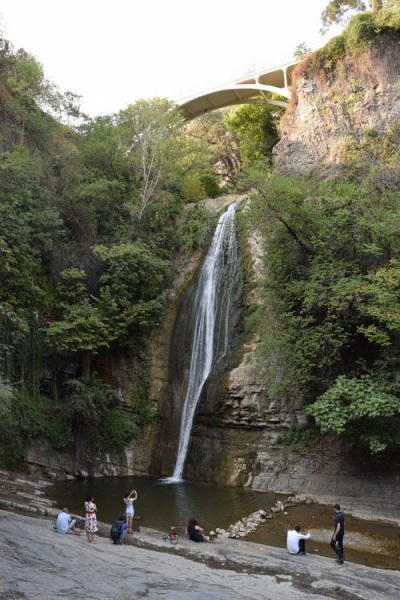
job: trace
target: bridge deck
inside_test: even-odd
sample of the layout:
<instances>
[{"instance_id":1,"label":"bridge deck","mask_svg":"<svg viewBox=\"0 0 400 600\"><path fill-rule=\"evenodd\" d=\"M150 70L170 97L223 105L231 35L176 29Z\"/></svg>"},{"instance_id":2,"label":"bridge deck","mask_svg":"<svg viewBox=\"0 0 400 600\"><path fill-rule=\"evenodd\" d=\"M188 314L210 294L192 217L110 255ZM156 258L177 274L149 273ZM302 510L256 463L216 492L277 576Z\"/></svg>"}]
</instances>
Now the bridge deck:
<instances>
[{"instance_id":1,"label":"bridge deck","mask_svg":"<svg viewBox=\"0 0 400 600\"><path fill-rule=\"evenodd\" d=\"M211 111L239 104L250 103L266 103L284 107L288 104L283 100L277 100L270 96L275 95L290 99L290 90L291 74L294 68L298 63L296 62L290 63L254 74L252 74L232 82L182 100L177 103L183 111L185 118L189 120Z\"/></svg>"}]
</instances>

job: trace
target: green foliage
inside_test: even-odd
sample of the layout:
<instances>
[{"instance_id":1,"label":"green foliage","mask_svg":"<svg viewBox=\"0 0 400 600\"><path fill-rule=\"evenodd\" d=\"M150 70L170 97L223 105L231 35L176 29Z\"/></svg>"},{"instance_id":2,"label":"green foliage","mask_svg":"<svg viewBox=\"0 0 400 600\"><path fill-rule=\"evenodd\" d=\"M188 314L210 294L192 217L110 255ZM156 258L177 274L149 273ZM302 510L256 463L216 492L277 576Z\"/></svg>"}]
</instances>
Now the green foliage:
<instances>
[{"instance_id":1,"label":"green foliage","mask_svg":"<svg viewBox=\"0 0 400 600\"><path fill-rule=\"evenodd\" d=\"M43 421L40 415L38 404L23 393L17 391L0 379L0 463L7 467L14 467L22 462L24 448L26 443L35 436L43 432Z\"/></svg>"},{"instance_id":2,"label":"green foliage","mask_svg":"<svg viewBox=\"0 0 400 600\"><path fill-rule=\"evenodd\" d=\"M385 0L382 7L379 11L375 12L375 21L377 29L381 28L400 29L400 4L399 0Z\"/></svg>"},{"instance_id":3,"label":"green foliage","mask_svg":"<svg viewBox=\"0 0 400 600\"><path fill-rule=\"evenodd\" d=\"M367 339L368 341L384 348L391 348L396 341L397 336L400 330L400 307L399 302L400 270L400 266L397 260L393 259L384 267L380 268L367 276L363 282L360 298L360 307L364 314L368 319L365 324L360 325L358 329Z\"/></svg>"},{"instance_id":4,"label":"green foliage","mask_svg":"<svg viewBox=\"0 0 400 600\"><path fill-rule=\"evenodd\" d=\"M150 382L150 362L148 359L144 360L142 358L142 367L139 373L133 394L132 393L131 404L133 412L133 417L137 425L141 427L150 423L154 423L157 419L157 408L148 399L148 393Z\"/></svg>"},{"instance_id":5,"label":"green foliage","mask_svg":"<svg viewBox=\"0 0 400 600\"><path fill-rule=\"evenodd\" d=\"M48 343L60 349L69 350L76 352L81 351L86 351L97 353L100 348L109 346L110 340L113 336L108 325L102 318L100 310L95 306L90 305L87 301L81 304L73 306L69 306L61 321L50 324L47 330L47 339Z\"/></svg>"},{"instance_id":6,"label":"green foliage","mask_svg":"<svg viewBox=\"0 0 400 600\"><path fill-rule=\"evenodd\" d=\"M350 22L345 32L346 48L352 48L356 47L360 50L363 46L367 46L379 33L376 27L375 20L372 14L368 13L364 13L355 16Z\"/></svg>"},{"instance_id":7,"label":"green foliage","mask_svg":"<svg viewBox=\"0 0 400 600\"><path fill-rule=\"evenodd\" d=\"M391 411L400 398L399 370L400 325L399 288L400 272L398 262L391 257L399 254L398 223L398 176L393 172L390 187L378 184L374 187L345 181L349 171L344 170L336 181L322 182L307 176L270 177L264 180L261 173L252 172L251 184L257 191L251 206L250 220L263 237L265 245L265 278L258 292L265 302L259 307L260 367L269 385L271 398L294 397L304 404L315 406L326 395L335 386L335 381L360 380L369 375L373 385L368 382L368 389L380 403L379 414L373 415L373 405L368 403L365 388L356 414L354 407L346 418L345 431L330 429L341 435L349 434L353 441L375 452L395 447L398 441L392 430L391 413L384 413L385 401ZM387 153L382 150L381 159L391 160L391 144L387 144ZM386 427L390 434L386 439L382 432ZM380 381L385 381L385 387L378 390ZM322 418L316 420L319 427L323 424Z\"/></svg>"},{"instance_id":8,"label":"green foliage","mask_svg":"<svg viewBox=\"0 0 400 600\"><path fill-rule=\"evenodd\" d=\"M36 435L45 434L58 449L76 444L78 454L93 449L120 448L139 426L155 417L146 404L146 389L141 383L141 404L133 416L122 413L114 391L91 377L94 360L107 365L109 348L116 352L128 348L140 356L144 349L149 331L163 320L166 292L173 276L173 260L181 245L180 230L184 181L196 181L202 194L217 195L218 181L207 142L189 134L178 107L160 98L135 103L117 114L84 121L79 106L80 97L70 91L63 94L45 78L42 66L24 50L16 51L7 40L0 39L0 374L15 385L10 403L3 402L7 416L3 439L11 461L22 458L24 445ZM203 233L192 231L192 245L200 244ZM69 128L81 118L79 130Z\"/></svg>"},{"instance_id":9,"label":"green foliage","mask_svg":"<svg viewBox=\"0 0 400 600\"><path fill-rule=\"evenodd\" d=\"M131 439L135 437L139 433L139 428L136 416L126 412L119 408L115 408L106 410L104 418L100 424L93 449L99 452L121 452Z\"/></svg>"},{"instance_id":10,"label":"green foliage","mask_svg":"<svg viewBox=\"0 0 400 600\"><path fill-rule=\"evenodd\" d=\"M388 190L395 191L398 187L398 174L400 166L400 159L398 151L398 147L400 142L400 124L395 122L384 135L379 133L373 129L369 129L365 130L363 136L357 142L354 140L348 142L344 156L344 172L348 172L350 177L359 181L363 181L364 185L370 185L383 191ZM397 219L395 213L393 216L395 226Z\"/></svg>"},{"instance_id":11,"label":"green foliage","mask_svg":"<svg viewBox=\"0 0 400 600\"><path fill-rule=\"evenodd\" d=\"M145 244L138 242L134 244L121 244L108 248L104 246L96 246L93 250L94 254L100 258L104 267L100 280L101 287L99 305L111 326L112 335L115 339L124 340L133 332L132 328L139 329L147 329L153 325L159 323L164 313L164 291L171 272L171 263L156 256Z\"/></svg>"},{"instance_id":12,"label":"green foliage","mask_svg":"<svg viewBox=\"0 0 400 600\"><path fill-rule=\"evenodd\" d=\"M37 435L43 431L43 422L41 418L39 407L37 403L23 393L15 393L12 406L12 413L13 423L23 440L28 440Z\"/></svg>"},{"instance_id":13,"label":"green foliage","mask_svg":"<svg viewBox=\"0 0 400 600\"><path fill-rule=\"evenodd\" d=\"M186 201L192 202L207 198L216 198L220 193L220 188L216 177L213 173L203 174L196 172L195 173L191 173L184 177L181 190L183 197Z\"/></svg>"},{"instance_id":14,"label":"green foliage","mask_svg":"<svg viewBox=\"0 0 400 600\"><path fill-rule=\"evenodd\" d=\"M330 1L322 13L321 18L323 25L322 31L324 34L331 25L342 23L349 19L349 15L354 14L355 11L366 11L366 4L361 0L330 0Z\"/></svg>"},{"instance_id":15,"label":"green foliage","mask_svg":"<svg viewBox=\"0 0 400 600\"><path fill-rule=\"evenodd\" d=\"M137 417L122 410L120 406L120 400L115 390L110 386L101 382L95 373L88 382L82 379L68 380L67 385L67 395L61 410L61 417L64 422L73 424L75 443L78 453L87 451L98 452L121 451L131 438L137 434L138 430ZM63 429L60 438L61 443L65 443L68 438L68 429ZM50 425L54 435L56 433L54 420Z\"/></svg>"},{"instance_id":16,"label":"green foliage","mask_svg":"<svg viewBox=\"0 0 400 600\"><path fill-rule=\"evenodd\" d=\"M168 201L168 188L173 185L174 177L178 177L180 161L187 152L186 145L180 142L183 138L182 127L182 117L177 107L165 99L155 98L148 101L142 100L138 101L119 113L117 120L117 130L120 136L121 149L125 155L125 162L139 184L139 192L138 201L132 202L127 198L125 206L132 219L136 219L140 221L144 213L152 203L163 200Z\"/></svg>"},{"instance_id":17,"label":"green foliage","mask_svg":"<svg viewBox=\"0 0 400 600\"><path fill-rule=\"evenodd\" d=\"M191 208L187 216L184 228L182 234L182 246L186 255L190 255L195 251L204 247L209 238L212 225L212 218L210 212L201 204L197 204L192 208Z\"/></svg>"},{"instance_id":18,"label":"green foliage","mask_svg":"<svg viewBox=\"0 0 400 600\"><path fill-rule=\"evenodd\" d=\"M118 405L118 397L115 390L110 386L100 381L96 374L93 374L89 381L81 379L71 379L66 384L67 391L64 409L65 414L74 418L78 417L81 425L86 425L91 428L97 426L103 417L107 408Z\"/></svg>"},{"instance_id":19,"label":"green foliage","mask_svg":"<svg viewBox=\"0 0 400 600\"><path fill-rule=\"evenodd\" d=\"M260 161L266 159L272 162L272 149L279 140L278 129L278 121L282 113L282 111L273 106L265 104L248 104L240 107L230 113L225 119L225 123L228 128L236 133L239 143L239 148L242 162L244 167L250 167Z\"/></svg>"},{"instance_id":20,"label":"green foliage","mask_svg":"<svg viewBox=\"0 0 400 600\"><path fill-rule=\"evenodd\" d=\"M213 111L191 121L186 128L186 136L192 143L197 142L201 151L189 156L196 166L207 197L216 197L221 194L217 189L216 182L219 188L224 188L228 185L236 184L241 161L238 149L238 142L236 133L228 128L225 122L226 111L221 111ZM199 154L204 160L199 166ZM207 158L207 163L203 162Z\"/></svg>"},{"instance_id":21,"label":"green foliage","mask_svg":"<svg viewBox=\"0 0 400 600\"><path fill-rule=\"evenodd\" d=\"M262 317L263 309L261 306L252 305L248 310L245 317L244 325L246 333L252 333L256 332L259 328Z\"/></svg>"},{"instance_id":22,"label":"green foliage","mask_svg":"<svg viewBox=\"0 0 400 600\"><path fill-rule=\"evenodd\" d=\"M305 410L312 415L323 432L333 432L339 435L343 435L354 444L357 442L367 447L372 454L376 454L400 445L400 435L399 431L400 419L400 398L386 392L384 385L365 376L358 379L339 376L335 382L325 393L320 396L314 404Z\"/></svg>"},{"instance_id":23,"label":"green foliage","mask_svg":"<svg viewBox=\"0 0 400 600\"><path fill-rule=\"evenodd\" d=\"M289 431L289 432L283 435L282 440L285 444L289 445L295 452L301 455L306 455L314 448L316 443L319 439L320 435L319 428L307 426L293 426Z\"/></svg>"},{"instance_id":24,"label":"green foliage","mask_svg":"<svg viewBox=\"0 0 400 600\"><path fill-rule=\"evenodd\" d=\"M203 185L201 179L200 173L195 173L189 175L185 177L182 186L182 192L183 198L187 201L191 202L203 199L207 196Z\"/></svg>"},{"instance_id":25,"label":"green foliage","mask_svg":"<svg viewBox=\"0 0 400 600\"><path fill-rule=\"evenodd\" d=\"M59 416L44 416L44 423L43 430L44 434L49 440L55 449L62 449L71 446L74 440L72 429L72 423L64 418Z\"/></svg>"},{"instance_id":26,"label":"green foliage","mask_svg":"<svg viewBox=\"0 0 400 600\"><path fill-rule=\"evenodd\" d=\"M205 174L201 176L201 182L204 188L205 192L207 198L217 198L221 194L221 190L216 174L210 172Z\"/></svg>"},{"instance_id":27,"label":"green foliage","mask_svg":"<svg viewBox=\"0 0 400 600\"><path fill-rule=\"evenodd\" d=\"M313 51L303 42L296 46L294 53L294 58L299 61L303 59Z\"/></svg>"},{"instance_id":28,"label":"green foliage","mask_svg":"<svg viewBox=\"0 0 400 600\"><path fill-rule=\"evenodd\" d=\"M0 377L0 424L9 418L11 411L11 406L13 395L13 391L12 387L8 384Z\"/></svg>"},{"instance_id":29,"label":"green foliage","mask_svg":"<svg viewBox=\"0 0 400 600\"><path fill-rule=\"evenodd\" d=\"M321 49L316 52L316 63L329 74L334 73L344 56L355 56L364 50L374 40L384 34L397 33L400 28L400 6L397 0L393 2L389 1L371 12L363 12L354 15L351 19L347 19L348 10L352 14L356 11L365 11L365 4L357 0L348 1L332 0L322 15L322 21L326 27L334 23L349 22L341 34L333 38Z\"/></svg>"}]
</instances>

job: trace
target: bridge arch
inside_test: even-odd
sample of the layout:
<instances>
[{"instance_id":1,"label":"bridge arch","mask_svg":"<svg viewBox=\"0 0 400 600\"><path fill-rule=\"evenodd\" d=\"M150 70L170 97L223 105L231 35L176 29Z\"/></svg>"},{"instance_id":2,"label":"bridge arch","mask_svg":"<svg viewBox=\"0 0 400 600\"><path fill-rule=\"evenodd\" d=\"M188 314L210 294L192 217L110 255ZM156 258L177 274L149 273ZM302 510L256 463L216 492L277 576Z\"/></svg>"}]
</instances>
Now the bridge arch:
<instances>
[{"instance_id":1,"label":"bridge arch","mask_svg":"<svg viewBox=\"0 0 400 600\"><path fill-rule=\"evenodd\" d=\"M249 103L265 103L287 108L288 102L271 98L272 93L290 99L291 74L298 61L296 61L246 76L232 82L184 99L177 102L183 112L185 119L190 120L209 112L230 106Z\"/></svg>"}]
</instances>

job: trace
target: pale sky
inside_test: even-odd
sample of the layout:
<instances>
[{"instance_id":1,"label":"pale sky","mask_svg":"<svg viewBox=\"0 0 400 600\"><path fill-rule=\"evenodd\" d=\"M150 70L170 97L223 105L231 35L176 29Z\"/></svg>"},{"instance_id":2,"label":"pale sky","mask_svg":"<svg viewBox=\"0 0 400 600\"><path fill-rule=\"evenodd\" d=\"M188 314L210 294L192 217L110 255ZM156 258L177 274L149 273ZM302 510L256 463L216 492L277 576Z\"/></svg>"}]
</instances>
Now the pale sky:
<instances>
[{"instance_id":1,"label":"pale sky","mask_svg":"<svg viewBox=\"0 0 400 600\"><path fill-rule=\"evenodd\" d=\"M0 20L4 37L10 41L16 49L23 48L32 55L43 65L46 78L57 84L62 92L69 90L83 96L80 108L92 117L119 111L137 100L158 97L176 101L237 79L250 72L278 66L292 61L295 49L301 43L314 50L324 45L333 34L322 37L319 33L321 22L320 15L330 0L203 0L196 2L179 0L0 0Z\"/></svg>"}]
</instances>

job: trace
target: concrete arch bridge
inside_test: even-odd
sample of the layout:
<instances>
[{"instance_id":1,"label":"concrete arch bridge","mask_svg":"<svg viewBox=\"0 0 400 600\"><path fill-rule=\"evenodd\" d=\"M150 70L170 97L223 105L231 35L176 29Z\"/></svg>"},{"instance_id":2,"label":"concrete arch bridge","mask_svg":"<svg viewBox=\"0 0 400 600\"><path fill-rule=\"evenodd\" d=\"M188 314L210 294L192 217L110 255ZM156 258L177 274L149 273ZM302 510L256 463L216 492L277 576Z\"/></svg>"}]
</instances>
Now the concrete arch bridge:
<instances>
[{"instance_id":1,"label":"concrete arch bridge","mask_svg":"<svg viewBox=\"0 0 400 600\"><path fill-rule=\"evenodd\" d=\"M288 102L271 98L271 94L290 99L291 74L298 61L296 61L246 76L232 82L184 99L177 102L183 112L185 119L190 120L209 112L219 109L240 104L253 103L266 103L284 108L288 107Z\"/></svg>"}]
</instances>

